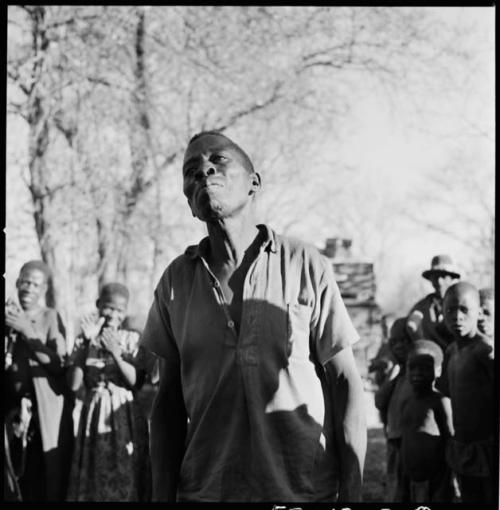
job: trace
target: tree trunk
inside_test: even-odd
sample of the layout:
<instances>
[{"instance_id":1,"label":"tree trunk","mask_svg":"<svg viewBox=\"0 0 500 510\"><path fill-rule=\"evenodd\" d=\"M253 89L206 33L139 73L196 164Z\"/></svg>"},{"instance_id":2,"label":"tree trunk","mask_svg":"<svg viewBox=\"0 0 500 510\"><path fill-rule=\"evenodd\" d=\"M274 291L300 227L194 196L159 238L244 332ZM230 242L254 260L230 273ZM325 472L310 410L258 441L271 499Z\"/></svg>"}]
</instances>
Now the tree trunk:
<instances>
[{"instance_id":1,"label":"tree trunk","mask_svg":"<svg viewBox=\"0 0 500 510\"><path fill-rule=\"evenodd\" d=\"M28 89L27 104L27 117L29 125L28 146L29 156L30 190L33 203L35 228L40 247L41 257L48 265L53 273L53 277L49 282L46 300L48 306L57 306L59 295L55 259L55 248L50 229L50 217L52 197L47 179L48 175L46 160L46 154L49 143L49 125L46 104L47 99L43 93L43 79L45 55L50 42L46 35L45 28L45 8L41 6L35 6L28 11L31 18L33 62L32 71L32 86Z\"/></svg>"}]
</instances>

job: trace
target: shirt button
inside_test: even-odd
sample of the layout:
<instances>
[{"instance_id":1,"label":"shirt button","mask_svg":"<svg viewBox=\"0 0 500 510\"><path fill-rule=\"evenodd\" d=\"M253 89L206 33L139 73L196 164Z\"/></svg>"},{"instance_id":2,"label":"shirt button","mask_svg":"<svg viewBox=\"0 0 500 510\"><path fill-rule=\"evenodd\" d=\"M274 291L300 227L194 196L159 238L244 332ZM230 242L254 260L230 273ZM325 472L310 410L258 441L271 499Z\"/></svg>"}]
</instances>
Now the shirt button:
<instances>
[{"instance_id":1,"label":"shirt button","mask_svg":"<svg viewBox=\"0 0 500 510\"><path fill-rule=\"evenodd\" d=\"M213 284L214 286L214 287L218 288L219 287L219 283L216 279Z\"/></svg>"},{"instance_id":2,"label":"shirt button","mask_svg":"<svg viewBox=\"0 0 500 510\"><path fill-rule=\"evenodd\" d=\"M234 323L231 319L227 324L229 328L233 328L234 327Z\"/></svg>"}]
</instances>

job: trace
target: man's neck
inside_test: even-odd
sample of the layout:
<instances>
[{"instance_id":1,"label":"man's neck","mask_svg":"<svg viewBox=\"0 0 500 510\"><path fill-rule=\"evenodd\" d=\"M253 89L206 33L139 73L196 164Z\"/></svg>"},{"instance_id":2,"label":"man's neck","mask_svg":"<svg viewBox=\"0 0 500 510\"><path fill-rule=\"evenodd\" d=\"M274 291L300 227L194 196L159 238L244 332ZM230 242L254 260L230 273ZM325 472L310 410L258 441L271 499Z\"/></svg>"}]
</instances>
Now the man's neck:
<instances>
[{"instance_id":1,"label":"man's neck","mask_svg":"<svg viewBox=\"0 0 500 510\"><path fill-rule=\"evenodd\" d=\"M259 232L254 222L244 218L228 218L218 221L207 223L208 232L210 244L210 262L216 266L223 265L238 267L241 263L245 255L246 250L250 247L255 240Z\"/></svg>"}]
</instances>

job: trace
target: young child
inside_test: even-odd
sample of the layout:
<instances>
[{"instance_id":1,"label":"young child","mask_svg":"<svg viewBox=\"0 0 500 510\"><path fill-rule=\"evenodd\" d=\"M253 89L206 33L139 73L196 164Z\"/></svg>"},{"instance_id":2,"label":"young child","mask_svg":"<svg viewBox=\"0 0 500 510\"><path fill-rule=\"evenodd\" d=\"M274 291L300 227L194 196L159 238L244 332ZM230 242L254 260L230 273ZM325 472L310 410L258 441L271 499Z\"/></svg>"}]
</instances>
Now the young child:
<instances>
[{"instance_id":1,"label":"young child","mask_svg":"<svg viewBox=\"0 0 500 510\"><path fill-rule=\"evenodd\" d=\"M23 501L64 501L68 466L72 439L71 407L64 376L64 365L66 354L66 345L59 318L55 309L46 307L44 302L51 271L43 261L33 260L22 265L16 284L18 303L11 299L7 301L5 309L6 341L4 384L5 436L8 442L9 464L18 484L20 495Z\"/></svg>"},{"instance_id":2,"label":"young child","mask_svg":"<svg viewBox=\"0 0 500 510\"><path fill-rule=\"evenodd\" d=\"M144 379L145 353L138 345L139 333L120 328L126 316L129 294L126 287L118 283L109 283L103 287L96 303L98 312L83 318L81 324L83 333L76 340L68 373L68 378L71 389L76 392L84 382L86 390L83 400L71 470L68 501L143 501L146 494L150 493L146 485L150 480L148 476L148 444L147 421L135 399L137 391Z\"/></svg>"},{"instance_id":3,"label":"young child","mask_svg":"<svg viewBox=\"0 0 500 510\"><path fill-rule=\"evenodd\" d=\"M406 318L398 318L394 322L390 331L389 342L391 353L400 369L392 379L385 381L375 395L375 404L381 415L387 442L387 469L386 474L387 484L386 489L388 497L387 501L394 502L407 501L408 491L404 483L400 458L400 447L402 434L401 425L401 414L400 410L401 404L409 394L411 390L406 375L406 361L411 342L410 338L406 330Z\"/></svg>"},{"instance_id":4,"label":"young child","mask_svg":"<svg viewBox=\"0 0 500 510\"><path fill-rule=\"evenodd\" d=\"M456 340L447 348L443 391L450 397L453 415L453 426L455 433L448 452L448 462L457 475L463 502L493 503L496 479L495 446L494 436L495 424L494 372L493 348L483 334L478 333L478 322L480 310L479 291L468 282L462 282L449 287L444 298L444 321Z\"/></svg>"},{"instance_id":5,"label":"young child","mask_svg":"<svg viewBox=\"0 0 500 510\"><path fill-rule=\"evenodd\" d=\"M451 502L454 494L451 473L446 461L445 452L447 442L453 433L450 400L435 389L435 379L440 374L443 357L442 349L434 342L427 340L417 340L413 344L408 356L407 365L407 375L412 391L401 405L401 428L402 432L401 449L401 458L404 476L409 480L410 501L415 503L432 502Z\"/></svg>"},{"instance_id":6,"label":"young child","mask_svg":"<svg viewBox=\"0 0 500 510\"><path fill-rule=\"evenodd\" d=\"M480 314L478 324L479 331L483 334L493 343L494 335L494 294L492 288L484 288L479 290L480 304Z\"/></svg>"}]
</instances>

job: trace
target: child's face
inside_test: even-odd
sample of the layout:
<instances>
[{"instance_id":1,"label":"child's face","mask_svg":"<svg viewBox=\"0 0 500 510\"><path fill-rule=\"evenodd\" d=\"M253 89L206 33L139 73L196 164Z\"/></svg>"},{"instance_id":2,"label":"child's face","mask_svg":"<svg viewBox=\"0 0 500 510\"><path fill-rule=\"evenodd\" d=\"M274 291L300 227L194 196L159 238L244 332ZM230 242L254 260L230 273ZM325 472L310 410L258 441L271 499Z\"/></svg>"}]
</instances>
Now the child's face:
<instances>
[{"instance_id":1,"label":"child's face","mask_svg":"<svg viewBox=\"0 0 500 510\"><path fill-rule=\"evenodd\" d=\"M480 306L480 311L478 325L479 330L484 334L489 337L493 337L494 333L494 299L489 298L481 300Z\"/></svg>"},{"instance_id":2,"label":"child's face","mask_svg":"<svg viewBox=\"0 0 500 510\"><path fill-rule=\"evenodd\" d=\"M106 294L108 295L101 296L96 303L99 311L99 315L105 319L103 327L106 327L114 329L118 329L126 316L128 301L125 297L119 294Z\"/></svg>"},{"instance_id":3,"label":"child's face","mask_svg":"<svg viewBox=\"0 0 500 510\"><path fill-rule=\"evenodd\" d=\"M448 295L445 299L443 308L444 318L446 325L456 338L471 338L477 334L477 325L479 317L479 301L477 296L473 295L472 291L459 291Z\"/></svg>"},{"instance_id":4,"label":"child's face","mask_svg":"<svg viewBox=\"0 0 500 510\"><path fill-rule=\"evenodd\" d=\"M28 269L21 272L16 282L19 302L23 310L29 310L35 308L38 304L41 297L47 292L47 285L45 273L37 269Z\"/></svg>"},{"instance_id":5,"label":"child's face","mask_svg":"<svg viewBox=\"0 0 500 510\"><path fill-rule=\"evenodd\" d=\"M389 346L392 353L395 359L398 364L405 364L409 350L410 342L406 337L390 337L389 340Z\"/></svg>"},{"instance_id":6,"label":"child's face","mask_svg":"<svg viewBox=\"0 0 500 510\"><path fill-rule=\"evenodd\" d=\"M429 354L417 353L411 353L408 358L407 365L407 371L410 384L417 391L431 388L437 374L434 357Z\"/></svg>"}]
</instances>

